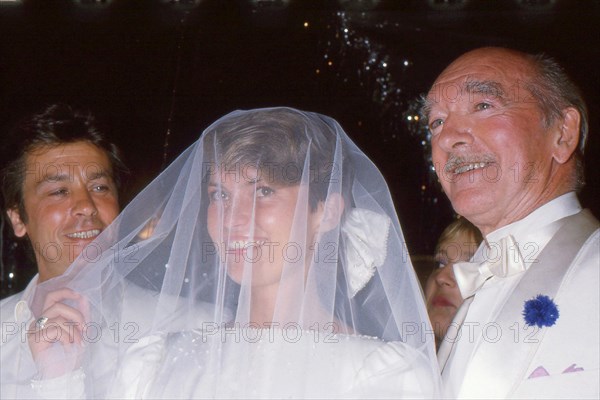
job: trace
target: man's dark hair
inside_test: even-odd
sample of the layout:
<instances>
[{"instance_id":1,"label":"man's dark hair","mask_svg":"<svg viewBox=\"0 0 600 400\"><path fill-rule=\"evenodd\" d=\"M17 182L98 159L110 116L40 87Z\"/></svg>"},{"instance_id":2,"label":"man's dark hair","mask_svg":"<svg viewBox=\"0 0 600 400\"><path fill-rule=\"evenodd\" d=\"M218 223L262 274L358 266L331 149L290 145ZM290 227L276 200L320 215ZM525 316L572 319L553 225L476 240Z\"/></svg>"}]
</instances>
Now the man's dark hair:
<instances>
[{"instance_id":1,"label":"man's dark hair","mask_svg":"<svg viewBox=\"0 0 600 400\"><path fill-rule=\"evenodd\" d=\"M19 123L11 133L7 144L3 162L4 167L0 174L2 185L3 205L4 211L17 208L23 222L28 221L24 206L23 189L26 172L26 161L27 155L34 151L45 148L52 148L57 146L79 142L87 142L96 146L105 152L109 159L112 170L112 177L117 187L121 187L123 173L127 171L117 147L106 139L95 118L89 111L83 111L64 104L54 104L46 107L43 111L28 118Z\"/></svg>"}]
</instances>

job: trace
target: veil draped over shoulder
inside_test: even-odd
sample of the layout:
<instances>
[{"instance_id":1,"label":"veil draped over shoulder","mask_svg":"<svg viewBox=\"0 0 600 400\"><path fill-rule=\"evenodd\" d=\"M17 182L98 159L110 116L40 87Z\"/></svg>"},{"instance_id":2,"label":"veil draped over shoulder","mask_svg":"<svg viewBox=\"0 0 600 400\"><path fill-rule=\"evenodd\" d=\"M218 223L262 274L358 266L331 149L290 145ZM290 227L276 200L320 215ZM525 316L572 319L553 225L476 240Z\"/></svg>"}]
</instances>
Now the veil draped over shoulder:
<instances>
[{"instance_id":1,"label":"veil draped over shoulder","mask_svg":"<svg viewBox=\"0 0 600 400\"><path fill-rule=\"evenodd\" d=\"M332 118L285 107L232 112L212 124L203 135L135 198L107 230L85 250L63 276L39 284L31 310L36 317L42 316L45 295L65 287L81 295L84 301L64 303L82 309L87 322L81 330L84 346L72 348L56 343L43 358L44 362L71 366L65 375L49 378L31 368L31 363L22 362L21 379L33 379L33 389L40 396L60 395L73 397L218 398L438 397L439 373L435 356L434 339L418 283L412 267L390 193L381 173Z\"/></svg>"}]
</instances>

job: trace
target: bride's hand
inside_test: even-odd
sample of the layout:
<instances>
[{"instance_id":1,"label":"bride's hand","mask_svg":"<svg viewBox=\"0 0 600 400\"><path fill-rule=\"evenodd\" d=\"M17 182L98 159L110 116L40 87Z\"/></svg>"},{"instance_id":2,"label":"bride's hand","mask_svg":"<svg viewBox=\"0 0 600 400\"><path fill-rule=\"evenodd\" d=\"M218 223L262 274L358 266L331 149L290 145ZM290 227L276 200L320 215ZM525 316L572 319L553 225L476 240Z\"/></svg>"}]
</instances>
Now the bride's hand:
<instances>
[{"instance_id":1,"label":"bride's hand","mask_svg":"<svg viewBox=\"0 0 600 400\"><path fill-rule=\"evenodd\" d=\"M43 312L31 325L28 331L28 343L42 379L55 378L80 367L83 353L84 343L83 331L85 327L86 317L89 313L89 306L87 300L82 296L68 289L62 289L48 293L44 301ZM74 306L67 305L65 301Z\"/></svg>"}]
</instances>

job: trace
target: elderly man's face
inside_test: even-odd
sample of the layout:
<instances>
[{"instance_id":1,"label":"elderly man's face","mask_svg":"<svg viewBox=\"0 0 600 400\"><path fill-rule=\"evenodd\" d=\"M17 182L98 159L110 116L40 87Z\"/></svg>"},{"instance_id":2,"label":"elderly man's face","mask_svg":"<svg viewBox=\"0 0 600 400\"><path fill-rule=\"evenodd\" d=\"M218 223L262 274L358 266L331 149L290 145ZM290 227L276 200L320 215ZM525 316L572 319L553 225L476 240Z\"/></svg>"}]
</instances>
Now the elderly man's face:
<instances>
[{"instance_id":1,"label":"elderly man's face","mask_svg":"<svg viewBox=\"0 0 600 400\"><path fill-rule=\"evenodd\" d=\"M76 142L35 151L26 156L26 174L23 186L24 207L27 214L26 220L15 208L8 211L15 234L20 237L27 235L34 249L39 273L39 282L62 274L87 245L95 239L116 217L119 211L117 191L112 178L112 169L108 158L104 151L92 144L85 142ZM96 258L98 249L96 247L89 256L90 260Z\"/></svg>"},{"instance_id":2,"label":"elderly man's face","mask_svg":"<svg viewBox=\"0 0 600 400\"><path fill-rule=\"evenodd\" d=\"M524 58L505 50L497 49L482 49L462 56L448 67L438 78L428 95L428 119L432 137L432 157L439 179L455 210L478 226L485 234L507 224L522 218L540 205L552 175L552 135L548 134L538 101L532 96L527 87L533 73L529 64Z\"/></svg>"}]
</instances>

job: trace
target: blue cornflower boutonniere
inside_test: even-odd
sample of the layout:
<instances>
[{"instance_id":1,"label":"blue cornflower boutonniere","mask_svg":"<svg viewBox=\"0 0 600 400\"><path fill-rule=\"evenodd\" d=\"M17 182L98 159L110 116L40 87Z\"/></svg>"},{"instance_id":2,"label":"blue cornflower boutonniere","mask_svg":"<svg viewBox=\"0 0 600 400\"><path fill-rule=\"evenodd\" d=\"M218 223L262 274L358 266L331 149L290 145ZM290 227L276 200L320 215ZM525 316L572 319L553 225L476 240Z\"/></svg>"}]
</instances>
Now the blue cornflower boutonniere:
<instances>
[{"instance_id":1,"label":"blue cornflower boutonniere","mask_svg":"<svg viewBox=\"0 0 600 400\"><path fill-rule=\"evenodd\" d=\"M523 316L526 323L531 326L536 325L540 328L544 326L550 326L554 325L559 316L559 311L557 306L552 299L547 296L539 294L535 298L525 301L524 305Z\"/></svg>"}]
</instances>

